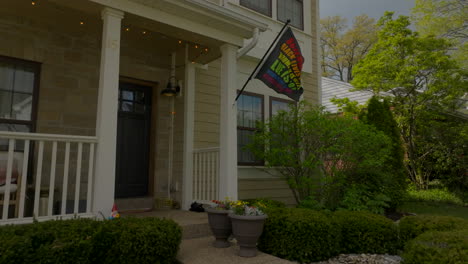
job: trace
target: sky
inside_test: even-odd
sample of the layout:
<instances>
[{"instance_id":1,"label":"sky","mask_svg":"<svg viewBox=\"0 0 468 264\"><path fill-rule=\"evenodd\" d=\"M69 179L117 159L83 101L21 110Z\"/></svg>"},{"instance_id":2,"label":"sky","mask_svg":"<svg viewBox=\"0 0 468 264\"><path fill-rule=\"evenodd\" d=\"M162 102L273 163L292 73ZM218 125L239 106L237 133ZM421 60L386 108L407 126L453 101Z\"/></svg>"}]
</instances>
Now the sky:
<instances>
[{"instance_id":1,"label":"sky","mask_svg":"<svg viewBox=\"0 0 468 264\"><path fill-rule=\"evenodd\" d=\"M321 18L329 16L334 16L339 15L348 19L348 23L351 23L354 17L362 14L366 14L371 17L378 19L383 15L385 11L394 11L398 15L409 15L412 7L414 6L414 0L320 0L320 14Z\"/></svg>"}]
</instances>

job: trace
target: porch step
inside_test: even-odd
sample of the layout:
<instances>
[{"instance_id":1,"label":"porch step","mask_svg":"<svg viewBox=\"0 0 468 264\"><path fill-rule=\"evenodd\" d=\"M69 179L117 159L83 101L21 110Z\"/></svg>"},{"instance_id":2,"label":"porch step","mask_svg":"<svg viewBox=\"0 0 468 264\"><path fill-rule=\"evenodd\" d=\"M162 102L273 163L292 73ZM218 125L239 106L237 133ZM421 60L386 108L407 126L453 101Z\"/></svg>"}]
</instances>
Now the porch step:
<instances>
[{"instance_id":1,"label":"porch step","mask_svg":"<svg viewBox=\"0 0 468 264\"><path fill-rule=\"evenodd\" d=\"M195 224L182 226L183 233L182 234L182 239L191 239L207 237L213 236L211 231L208 223L203 223L205 224Z\"/></svg>"},{"instance_id":2,"label":"porch step","mask_svg":"<svg viewBox=\"0 0 468 264\"><path fill-rule=\"evenodd\" d=\"M119 199L115 199L115 202L120 212L130 212L147 211L152 210L154 203L154 198L152 197L141 197L137 198L131 198Z\"/></svg>"},{"instance_id":3,"label":"porch step","mask_svg":"<svg viewBox=\"0 0 468 264\"><path fill-rule=\"evenodd\" d=\"M183 233L182 240L200 238L213 236L209 226L207 213L201 213L179 210L160 210L158 211L125 213L122 214L125 215L137 217L156 217L160 218L171 219L178 223L182 228Z\"/></svg>"}]
</instances>

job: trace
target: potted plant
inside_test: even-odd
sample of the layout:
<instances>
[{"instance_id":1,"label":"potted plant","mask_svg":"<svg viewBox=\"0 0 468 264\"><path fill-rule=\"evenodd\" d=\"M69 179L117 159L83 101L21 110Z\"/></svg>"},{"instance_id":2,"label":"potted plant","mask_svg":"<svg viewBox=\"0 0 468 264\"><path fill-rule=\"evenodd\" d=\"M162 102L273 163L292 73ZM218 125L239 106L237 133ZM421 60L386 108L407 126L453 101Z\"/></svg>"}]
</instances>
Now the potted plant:
<instances>
[{"instance_id":1,"label":"potted plant","mask_svg":"<svg viewBox=\"0 0 468 264\"><path fill-rule=\"evenodd\" d=\"M233 234L237 241L240 247L239 256L244 257L255 257L257 254L257 242L263 231L264 222L267 216L262 210L263 206L261 204L257 204L250 206L246 203L241 201L239 201L232 206L232 212L229 216L232 222L232 230Z\"/></svg>"},{"instance_id":2,"label":"potted plant","mask_svg":"<svg viewBox=\"0 0 468 264\"><path fill-rule=\"evenodd\" d=\"M208 221L213 234L216 240L213 242L213 246L217 248L225 248L230 246L230 242L227 240L232 232L232 227L231 220L228 216L229 213L231 213L231 206L232 202L228 199L223 201L213 200L212 203L206 210L208 214Z\"/></svg>"}]
</instances>

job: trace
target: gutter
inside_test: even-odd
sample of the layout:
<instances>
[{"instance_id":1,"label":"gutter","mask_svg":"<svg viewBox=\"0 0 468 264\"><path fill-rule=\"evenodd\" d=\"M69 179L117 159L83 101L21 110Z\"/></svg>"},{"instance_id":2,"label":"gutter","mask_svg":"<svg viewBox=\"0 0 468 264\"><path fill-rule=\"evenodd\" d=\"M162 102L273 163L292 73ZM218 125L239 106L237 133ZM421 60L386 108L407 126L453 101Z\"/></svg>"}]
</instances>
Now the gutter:
<instances>
[{"instance_id":1,"label":"gutter","mask_svg":"<svg viewBox=\"0 0 468 264\"><path fill-rule=\"evenodd\" d=\"M246 54L255 47L258 42L259 38L259 28L255 28L253 32L253 37L251 41L246 45L238 50L237 53L237 60Z\"/></svg>"},{"instance_id":2,"label":"gutter","mask_svg":"<svg viewBox=\"0 0 468 264\"><path fill-rule=\"evenodd\" d=\"M230 10L221 5L214 4L206 1L207 0L186 0L184 1L189 2L199 7L206 9L223 16L232 19L236 20L239 22L244 23L244 25L248 25L250 27L258 28L262 31L266 31L268 29L268 25L258 21L252 18L238 13ZM167 2L171 2L173 1L163 0Z\"/></svg>"}]
</instances>

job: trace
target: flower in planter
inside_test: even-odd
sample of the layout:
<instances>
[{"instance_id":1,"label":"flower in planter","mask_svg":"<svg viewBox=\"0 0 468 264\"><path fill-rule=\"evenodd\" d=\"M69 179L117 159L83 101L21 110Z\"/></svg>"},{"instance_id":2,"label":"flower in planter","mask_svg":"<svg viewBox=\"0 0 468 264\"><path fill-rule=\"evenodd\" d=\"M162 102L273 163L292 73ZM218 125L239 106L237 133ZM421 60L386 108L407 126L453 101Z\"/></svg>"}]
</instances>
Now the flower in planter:
<instances>
[{"instance_id":1,"label":"flower in planter","mask_svg":"<svg viewBox=\"0 0 468 264\"><path fill-rule=\"evenodd\" d=\"M233 202L227 197L226 196L225 200L219 201L221 200L214 200L210 201L213 203L210 206L211 208L219 210L230 210L232 206Z\"/></svg>"},{"instance_id":2,"label":"flower in planter","mask_svg":"<svg viewBox=\"0 0 468 264\"><path fill-rule=\"evenodd\" d=\"M261 216L266 214L263 211L264 205L260 203L256 203L253 205L249 206L247 202L242 201L238 201L232 205L232 209L234 214L238 215L253 216Z\"/></svg>"}]
</instances>

